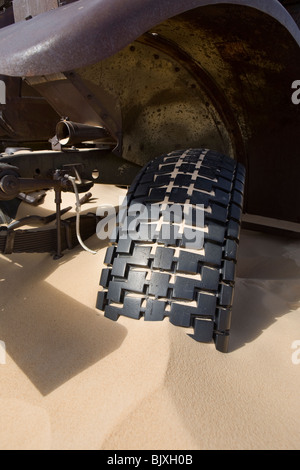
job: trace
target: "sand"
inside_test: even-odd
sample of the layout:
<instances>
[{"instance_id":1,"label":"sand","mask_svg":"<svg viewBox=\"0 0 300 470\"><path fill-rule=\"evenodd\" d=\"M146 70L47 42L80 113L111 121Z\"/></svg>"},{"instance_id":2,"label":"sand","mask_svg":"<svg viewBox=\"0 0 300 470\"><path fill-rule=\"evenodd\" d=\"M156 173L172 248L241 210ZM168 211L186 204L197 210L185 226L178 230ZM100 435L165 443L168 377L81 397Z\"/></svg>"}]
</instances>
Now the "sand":
<instances>
[{"instance_id":1,"label":"sand","mask_svg":"<svg viewBox=\"0 0 300 470\"><path fill-rule=\"evenodd\" d=\"M48 254L0 256L0 340L6 345L6 364L0 364L0 449L30 450L48 449L171 450L221 449L300 449L300 405L299 400L300 378L300 353L291 347L300 349L300 242L243 230L240 245L230 346L229 354L218 353L213 344L199 344L192 340L183 329L175 327L168 322L149 323L122 318L116 323L104 318L94 307L107 243L94 236L86 242L98 254L92 255L77 248L55 262ZM106 203L116 204L124 189L100 186L94 190L95 204ZM53 208L53 194L49 193L43 208L32 209L22 204L19 212L21 216L33 211L48 214ZM73 195L64 195L64 206L74 202Z\"/></svg>"}]
</instances>

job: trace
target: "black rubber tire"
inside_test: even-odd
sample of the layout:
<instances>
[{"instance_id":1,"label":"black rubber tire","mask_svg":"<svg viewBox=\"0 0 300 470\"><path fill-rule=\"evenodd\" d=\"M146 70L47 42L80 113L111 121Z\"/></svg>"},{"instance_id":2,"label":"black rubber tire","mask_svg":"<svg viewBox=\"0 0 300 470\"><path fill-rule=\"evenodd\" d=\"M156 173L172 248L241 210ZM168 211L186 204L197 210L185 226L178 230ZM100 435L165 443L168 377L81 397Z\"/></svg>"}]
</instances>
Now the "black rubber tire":
<instances>
[{"instance_id":1,"label":"black rubber tire","mask_svg":"<svg viewBox=\"0 0 300 470\"><path fill-rule=\"evenodd\" d=\"M193 339L200 342L210 342L214 340L217 350L227 353L231 318L236 264L242 212L245 168L232 159L213 151L198 149L190 149L183 151L176 151L158 158L147 164L139 174L128 191L128 205L138 202L148 205L164 201L173 204L189 204L193 206L203 204L205 208L204 223L206 230L204 236L204 249L192 250L186 247L184 232L181 240L176 237L176 223L170 225L174 227L174 238L164 239L162 229L154 236L136 241L129 238L119 239L118 231L106 253L105 262L109 266L102 271L100 283L103 289L98 293L97 308L105 312L105 316L116 321L120 315L136 319L144 318L149 321L158 321L168 317L171 323L175 325L194 329ZM161 214L159 220L153 222L161 225L164 221ZM193 228L195 223L193 211Z\"/></svg>"}]
</instances>

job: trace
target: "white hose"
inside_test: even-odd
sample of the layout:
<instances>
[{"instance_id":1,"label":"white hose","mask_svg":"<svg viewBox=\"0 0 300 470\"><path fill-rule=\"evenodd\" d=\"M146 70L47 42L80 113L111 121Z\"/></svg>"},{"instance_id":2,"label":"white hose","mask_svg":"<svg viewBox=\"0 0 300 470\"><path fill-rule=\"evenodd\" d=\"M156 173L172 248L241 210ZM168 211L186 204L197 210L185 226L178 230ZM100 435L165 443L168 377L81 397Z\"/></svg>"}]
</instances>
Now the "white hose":
<instances>
[{"instance_id":1,"label":"white hose","mask_svg":"<svg viewBox=\"0 0 300 470\"><path fill-rule=\"evenodd\" d=\"M89 249L83 242L81 238L80 231L80 217L81 207L78 190L75 180L75 177L70 176L66 177L70 180L73 186L76 199L76 235L79 243L84 250L94 255L98 253L97 252Z\"/></svg>"}]
</instances>

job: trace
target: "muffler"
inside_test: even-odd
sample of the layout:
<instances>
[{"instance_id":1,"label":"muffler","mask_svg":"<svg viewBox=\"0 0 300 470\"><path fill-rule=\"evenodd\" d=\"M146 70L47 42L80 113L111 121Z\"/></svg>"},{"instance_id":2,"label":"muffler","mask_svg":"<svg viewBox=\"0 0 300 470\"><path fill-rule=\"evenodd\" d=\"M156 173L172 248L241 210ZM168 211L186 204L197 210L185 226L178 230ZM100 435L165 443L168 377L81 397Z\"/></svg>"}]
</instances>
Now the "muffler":
<instances>
[{"instance_id":1,"label":"muffler","mask_svg":"<svg viewBox=\"0 0 300 470\"><path fill-rule=\"evenodd\" d=\"M58 140L61 145L72 145L79 144L83 142L94 141L105 139L111 137L105 128L96 126L92 126L74 122L67 120L61 120L56 127L56 136Z\"/></svg>"}]
</instances>

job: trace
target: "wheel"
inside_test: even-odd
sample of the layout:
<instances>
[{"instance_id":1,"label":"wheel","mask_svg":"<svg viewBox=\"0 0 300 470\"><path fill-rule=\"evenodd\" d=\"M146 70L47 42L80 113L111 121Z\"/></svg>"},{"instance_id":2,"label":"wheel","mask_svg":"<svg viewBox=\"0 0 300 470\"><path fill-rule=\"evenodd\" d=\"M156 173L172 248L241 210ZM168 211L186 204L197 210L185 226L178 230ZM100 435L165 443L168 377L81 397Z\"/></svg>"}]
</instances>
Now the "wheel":
<instances>
[{"instance_id":1,"label":"wheel","mask_svg":"<svg viewBox=\"0 0 300 470\"><path fill-rule=\"evenodd\" d=\"M98 294L97 308L104 311L106 317L116 321L120 315L136 319L143 317L147 321L161 321L167 316L173 325L194 329L191 336L198 342L210 342L214 340L217 350L226 352L228 348L236 264L242 211L245 170L243 166L232 159L212 151L200 149L191 149L183 151L176 151L153 160L144 167L129 189L126 204L128 211L121 210L118 227L107 250L105 260L107 268L103 269L100 282L102 289ZM135 221L135 232L127 230ZM128 217L124 225L124 213Z\"/></svg>"}]
</instances>

